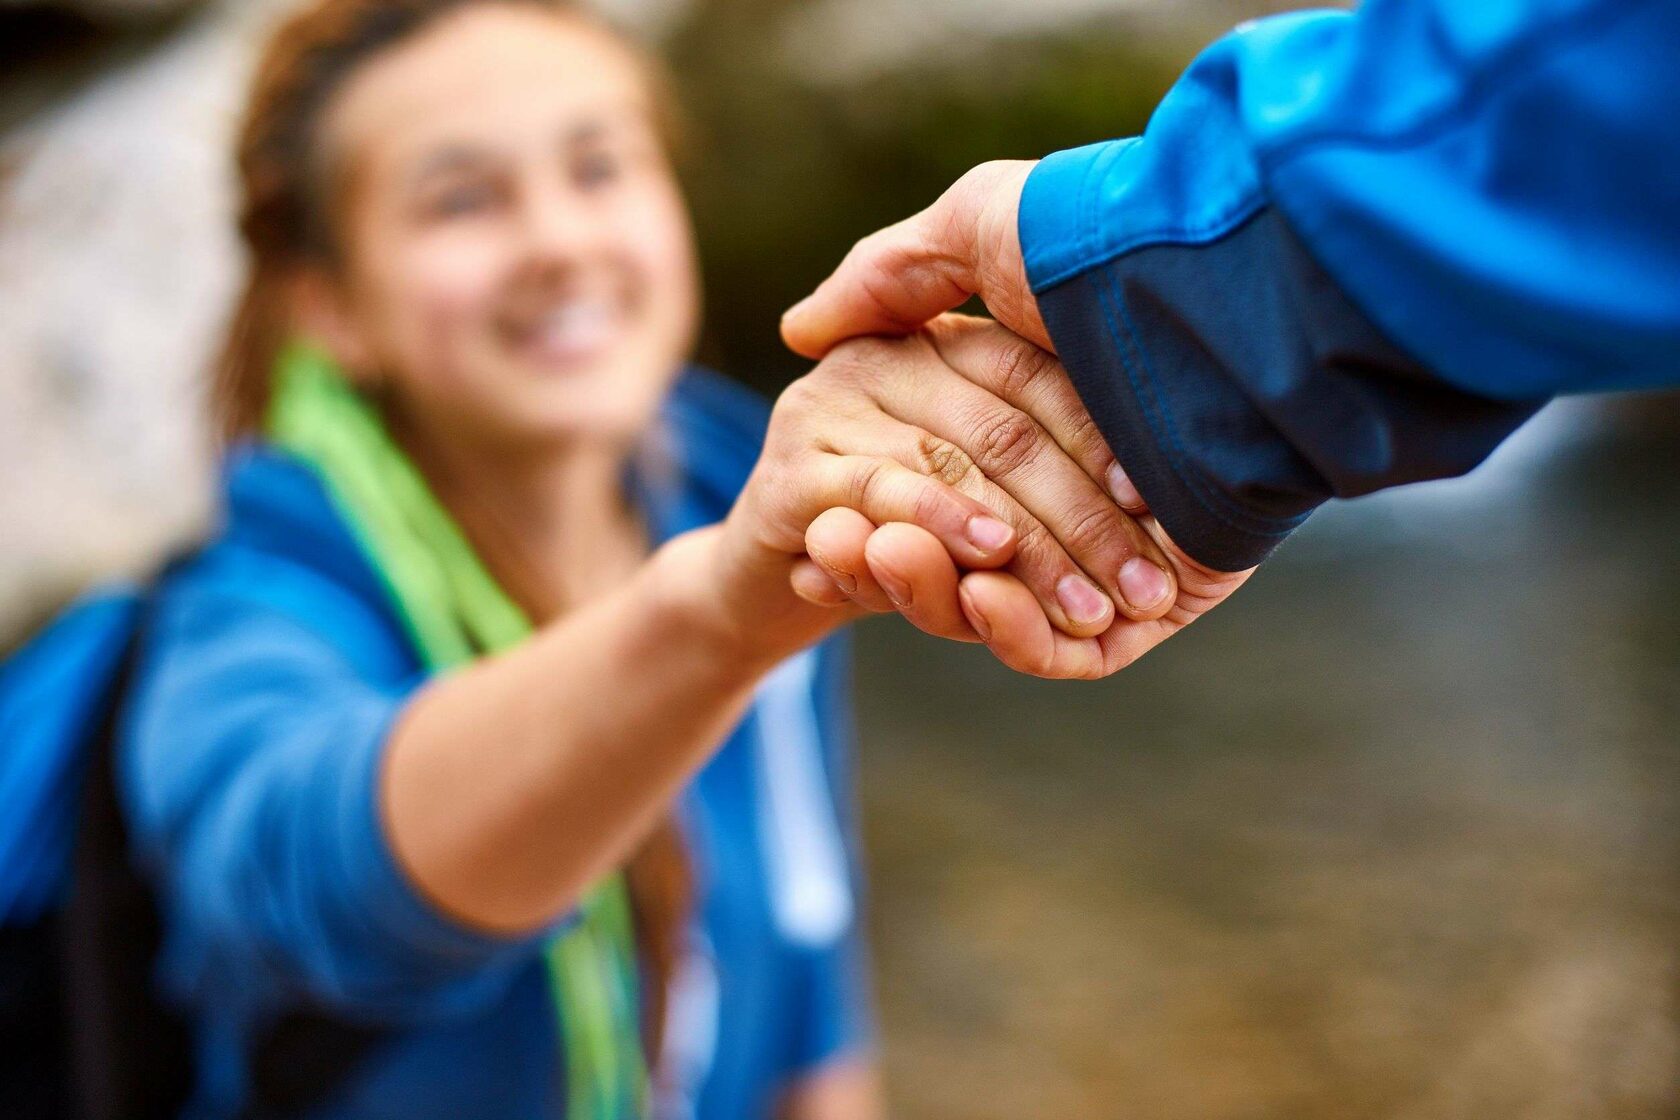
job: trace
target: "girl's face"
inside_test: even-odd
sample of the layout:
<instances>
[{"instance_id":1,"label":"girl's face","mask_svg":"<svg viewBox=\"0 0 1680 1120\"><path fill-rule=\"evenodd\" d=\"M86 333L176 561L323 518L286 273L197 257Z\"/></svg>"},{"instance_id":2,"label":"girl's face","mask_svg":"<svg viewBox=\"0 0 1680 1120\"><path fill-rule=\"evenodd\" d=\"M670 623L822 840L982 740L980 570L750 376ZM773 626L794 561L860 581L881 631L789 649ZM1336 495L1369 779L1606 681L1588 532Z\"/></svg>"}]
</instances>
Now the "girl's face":
<instances>
[{"instance_id":1,"label":"girl's face","mask_svg":"<svg viewBox=\"0 0 1680 1120\"><path fill-rule=\"evenodd\" d=\"M381 387L426 435L506 453L579 440L626 444L646 427L694 341L699 299L690 223L658 127L646 70L631 50L610 33L576 18L515 4L483 4L448 17L361 68L338 96L325 129L341 257L338 273L315 302L318 332L360 380Z\"/></svg>"}]
</instances>

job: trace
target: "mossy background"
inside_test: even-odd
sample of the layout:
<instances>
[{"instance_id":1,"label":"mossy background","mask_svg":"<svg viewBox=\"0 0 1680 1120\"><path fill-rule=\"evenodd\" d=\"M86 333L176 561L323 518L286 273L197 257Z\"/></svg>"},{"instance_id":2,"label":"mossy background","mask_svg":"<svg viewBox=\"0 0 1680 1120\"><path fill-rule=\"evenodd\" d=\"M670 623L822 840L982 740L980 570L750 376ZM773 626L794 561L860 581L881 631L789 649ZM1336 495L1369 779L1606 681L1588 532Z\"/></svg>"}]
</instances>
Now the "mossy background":
<instances>
[{"instance_id":1,"label":"mossy background","mask_svg":"<svg viewBox=\"0 0 1680 1120\"><path fill-rule=\"evenodd\" d=\"M1136 134L1194 48L1182 30L1169 41L1137 35L1110 21L1070 31L972 47L916 70L869 75L844 86L803 84L774 54L756 54L740 46L753 36L750 5L724 5L714 22L696 19L669 46L693 128L687 175L703 252L708 302L705 359L769 391L803 368L780 344L775 329L780 314L830 271L856 239L930 204L961 172L989 158L1032 158L1094 140Z\"/></svg>"}]
</instances>

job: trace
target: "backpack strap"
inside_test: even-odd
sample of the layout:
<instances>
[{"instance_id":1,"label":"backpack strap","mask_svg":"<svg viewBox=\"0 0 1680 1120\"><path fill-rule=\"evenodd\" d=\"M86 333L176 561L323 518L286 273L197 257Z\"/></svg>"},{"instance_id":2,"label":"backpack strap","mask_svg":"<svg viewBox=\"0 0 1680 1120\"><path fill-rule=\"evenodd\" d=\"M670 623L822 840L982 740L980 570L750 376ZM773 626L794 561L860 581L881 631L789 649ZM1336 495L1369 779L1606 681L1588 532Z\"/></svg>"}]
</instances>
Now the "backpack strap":
<instances>
[{"instance_id":1,"label":"backpack strap","mask_svg":"<svg viewBox=\"0 0 1680 1120\"><path fill-rule=\"evenodd\" d=\"M192 1092L194 1063L191 1033L185 1018L156 994L154 971L163 940L163 923L153 884L135 864L126 817L118 793L117 764L122 718L134 686L161 584L182 561L168 564L145 591L118 667L103 694L96 734L90 743L66 903L58 920L76 1120L178 1120ZM347 1080L372 1048L390 1036L389 1030L338 1020L326 1012L310 1010L286 1014L257 1040L250 1053L250 1084L244 1120L282 1120L324 1101Z\"/></svg>"},{"instance_id":2,"label":"backpack strap","mask_svg":"<svg viewBox=\"0 0 1680 1120\"><path fill-rule=\"evenodd\" d=\"M392 1035L388 1029L341 1020L323 1011L293 1011L276 1022L254 1046L249 1057L249 1101L243 1120L284 1120L328 1099L360 1067L365 1056Z\"/></svg>"},{"instance_id":3,"label":"backpack strap","mask_svg":"<svg viewBox=\"0 0 1680 1120\"><path fill-rule=\"evenodd\" d=\"M0 925L0 1115L10 1120L73 1120L69 1112L70 1073L67 1064L68 1039L63 1020L62 975L59 956L56 916L49 914L26 926Z\"/></svg>"},{"instance_id":4,"label":"backpack strap","mask_svg":"<svg viewBox=\"0 0 1680 1120\"><path fill-rule=\"evenodd\" d=\"M120 715L134 679L155 593L147 591L118 667L101 699L102 709L89 751L71 863L70 888L60 921L73 1088L79 1120L176 1120L191 1090L191 1040L184 1020L154 995L153 971L162 940L162 922L151 886L133 863L127 823L117 794L116 747Z\"/></svg>"}]
</instances>

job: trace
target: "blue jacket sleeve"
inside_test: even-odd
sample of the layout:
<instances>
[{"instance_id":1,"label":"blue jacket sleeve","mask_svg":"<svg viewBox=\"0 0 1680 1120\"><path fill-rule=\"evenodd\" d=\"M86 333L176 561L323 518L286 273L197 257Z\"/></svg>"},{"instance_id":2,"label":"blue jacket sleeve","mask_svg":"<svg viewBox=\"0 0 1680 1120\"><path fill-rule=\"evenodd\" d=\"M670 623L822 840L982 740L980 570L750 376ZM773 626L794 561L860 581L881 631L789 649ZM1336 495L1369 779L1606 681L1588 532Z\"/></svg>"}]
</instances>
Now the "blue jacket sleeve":
<instances>
[{"instance_id":1,"label":"blue jacket sleeve","mask_svg":"<svg viewBox=\"0 0 1680 1120\"><path fill-rule=\"evenodd\" d=\"M395 1022L471 1008L503 991L513 972L538 952L541 938L505 939L484 935L453 922L417 893L391 851L380 818L378 784L385 743L415 681L379 665L378 644L335 641L252 597L219 592L200 584L164 593L149 638L145 667L125 738L122 778L139 852L158 875L165 916L164 983L185 1003L250 1017L302 1006L322 1006L352 1017ZM331 619L341 639L361 606L348 596L324 599L310 591L312 611ZM246 574L266 592L299 578L278 569Z\"/></svg>"},{"instance_id":2,"label":"blue jacket sleeve","mask_svg":"<svg viewBox=\"0 0 1680 1120\"><path fill-rule=\"evenodd\" d=\"M1019 220L1029 276L1056 346L1105 434L1174 539L1205 564L1232 571L1258 562L1323 500L1468 471L1553 394L1680 384L1680 129L1679 6L1659 0L1371 0L1357 11L1292 14L1247 25L1205 51L1165 99L1142 137L1060 153L1044 160L1027 183Z\"/></svg>"}]
</instances>

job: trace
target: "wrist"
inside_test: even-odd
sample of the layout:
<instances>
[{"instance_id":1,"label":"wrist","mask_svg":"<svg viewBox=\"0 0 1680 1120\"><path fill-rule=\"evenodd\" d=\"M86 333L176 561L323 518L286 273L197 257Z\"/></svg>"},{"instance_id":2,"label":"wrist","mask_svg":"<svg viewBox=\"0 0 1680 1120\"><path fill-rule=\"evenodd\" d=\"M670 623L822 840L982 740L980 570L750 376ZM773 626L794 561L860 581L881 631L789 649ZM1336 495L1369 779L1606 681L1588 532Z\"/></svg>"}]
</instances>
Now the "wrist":
<instances>
[{"instance_id":1,"label":"wrist","mask_svg":"<svg viewBox=\"0 0 1680 1120\"><path fill-rule=\"evenodd\" d=\"M765 613L746 609L754 597L743 595L726 576L724 527L716 525L684 533L659 547L644 570L645 593L653 604L663 632L678 635L708 666L747 680L761 676L798 647L784 649L760 626Z\"/></svg>"}]
</instances>

